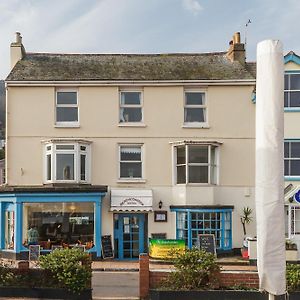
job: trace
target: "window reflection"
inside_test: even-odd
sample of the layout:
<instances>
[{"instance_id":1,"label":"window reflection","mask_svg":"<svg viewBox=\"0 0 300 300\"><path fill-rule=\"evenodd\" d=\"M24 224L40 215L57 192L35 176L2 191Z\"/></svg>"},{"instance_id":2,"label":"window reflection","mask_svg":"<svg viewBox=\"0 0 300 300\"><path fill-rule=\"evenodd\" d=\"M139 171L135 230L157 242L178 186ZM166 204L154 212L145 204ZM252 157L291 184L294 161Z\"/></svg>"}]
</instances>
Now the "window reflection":
<instances>
[{"instance_id":1,"label":"window reflection","mask_svg":"<svg viewBox=\"0 0 300 300\"><path fill-rule=\"evenodd\" d=\"M94 203L88 203L25 203L23 211L23 243L26 247L31 244L36 244L40 245L42 249L52 249L56 246L66 247L64 248L73 247L79 245L84 245L86 249L92 248L94 239Z\"/></svg>"}]
</instances>

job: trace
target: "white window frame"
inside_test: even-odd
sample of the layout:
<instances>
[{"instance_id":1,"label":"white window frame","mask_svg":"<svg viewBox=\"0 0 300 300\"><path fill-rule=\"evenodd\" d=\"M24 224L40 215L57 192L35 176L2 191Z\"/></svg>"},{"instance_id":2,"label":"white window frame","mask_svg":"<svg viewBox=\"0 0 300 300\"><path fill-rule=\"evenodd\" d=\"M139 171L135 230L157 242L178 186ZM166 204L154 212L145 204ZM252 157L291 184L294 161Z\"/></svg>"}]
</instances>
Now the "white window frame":
<instances>
[{"instance_id":1,"label":"white window frame","mask_svg":"<svg viewBox=\"0 0 300 300\"><path fill-rule=\"evenodd\" d=\"M126 143L127 144L118 144L118 182L140 182L142 183L146 181L145 178L145 165L144 161L145 161L144 157L145 153L144 144L136 143L132 144L131 142L130 144ZM121 148L124 147L140 147L141 151L141 161L129 161L132 162L141 162L141 176L143 176L138 178L126 177L121 177L121 162L125 162L123 161L121 161Z\"/></svg>"},{"instance_id":2,"label":"white window frame","mask_svg":"<svg viewBox=\"0 0 300 300\"><path fill-rule=\"evenodd\" d=\"M207 128L209 127L208 122L208 104L207 106L208 100L207 91L203 90L193 89L185 89L184 92L183 97L184 101L183 106L184 106L183 115L183 127L190 128ZM185 121L185 110L188 108L192 109L195 108L202 108L204 111L204 115L205 121L203 122L191 122ZM189 93L199 93L204 94L204 104L191 105L186 104L187 100L187 94Z\"/></svg>"},{"instance_id":3,"label":"white window frame","mask_svg":"<svg viewBox=\"0 0 300 300\"><path fill-rule=\"evenodd\" d=\"M298 237L300 236L300 232L297 233L296 230L296 222L300 222L300 218L298 219L295 218L296 214L297 213L295 212L300 210L300 206L298 205L289 205L288 208L288 237L289 239L293 239L294 237Z\"/></svg>"},{"instance_id":4,"label":"white window frame","mask_svg":"<svg viewBox=\"0 0 300 300\"><path fill-rule=\"evenodd\" d=\"M207 144L201 144L185 143L182 144L178 144L173 146L173 171L174 169L173 184L176 185L199 185L203 186L212 185L219 185L219 174L220 156L219 147L215 145ZM188 146L204 146L208 148L208 163L189 163L188 150ZM189 183L189 166L208 166L208 183ZM185 166L185 183L177 183L177 166ZM177 164L177 148L183 146L185 147L185 163L181 164ZM212 151L215 151L215 163L211 163L211 155ZM215 182L212 181L212 169L213 167L215 172L214 175Z\"/></svg>"},{"instance_id":5,"label":"white window frame","mask_svg":"<svg viewBox=\"0 0 300 300\"><path fill-rule=\"evenodd\" d=\"M290 106L290 94L293 92L300 92L300 89L286 89L284 87L284 93L287 93L288 95L288 106L284 106L285 109L292 110L298 110L300 109L300 105L298 106ZM292 75L296 75L300 76L300 72L290 73L291 72L287 72L283 75L286 76L288 76L288 87L290 88L290 76Z\"/></svg>"},{"instance_id":6,"label":"white window frame","mask_svg":"<svg viewBox=\"0 0 300 300\"><path fill-rule=\"evenodd\" d=\"M89 143L81 142L62 142L56 141L58 142L46 142L44 145L44 183L91 183L91 147ZM57 161L56 154L74 154L74 180L60 180L56 179ZM85 180L81 180L81 154L83 154L86 156L85 165ZM48 173L47 164L47 155L51 155L51 177L49 180L47 177ZM56 147L60 145L69 146L74 146L74 149L61 149L57 150ZM84 151L79 148L82 146L86 147L86 150ZM50 145L51 149L47 150Z\"/></svg>"},{"instance_id":7,"label":"white window frame","mask_svg":"<svg viewBox=\"0 0 300 300\"><path fill-rule=\"evenodd\" d=\"M289 149L289 156L287 157L284 156L284 161L288 161L289 163L289 169L291 169L291 163L294 161L300 161L300 156L298 157L291 157L291 144L295 143L299 143L300 145L300 140L293 140L295 141L289 140L285 140L283 144L288 143L290 144ZM290 178L296 179L300 179L300 174L296 175L284 174L285 178L288 179L292 179ZM285 174L285 169L284 172Z\"/></svg>"},{"instance_id":8,"label":"white window frame","mask_svg":"<svg viewBox=\"0 0 300 300\"><path fill-rule=\"evenodd\" d=\"M140 126L144 127L144 118L143 99L143 91L139 89L121 89L119 92L119 112L118 119L119 125L120 127L133 126ZM135 122L127 122L125 121L121 122L121 112L122 108L140 108L141 110L141 114L142 116L141 121ZM122 104L122 93L139 93L140 95L140 103L139 105L135 104Z\"/></svg>"},{"instance_id":9,"label":"white window frame","mask_svg":"<svg viewBox=\"0 0 300 300\"><path fill-rule=\"evenodd\" d=\"M55 127L79 127L80 122L79 115L80 117L79 108L79 96L78 89L76 88L57 88L55 91ZM65 108L77 108L77 121L57 121L57 108L60 108L58 107ZM76 94L77 103L75 104L58 104L57 102L58 98L57 96L59 92L75 92Z\"/></svg>"}]
</instances>

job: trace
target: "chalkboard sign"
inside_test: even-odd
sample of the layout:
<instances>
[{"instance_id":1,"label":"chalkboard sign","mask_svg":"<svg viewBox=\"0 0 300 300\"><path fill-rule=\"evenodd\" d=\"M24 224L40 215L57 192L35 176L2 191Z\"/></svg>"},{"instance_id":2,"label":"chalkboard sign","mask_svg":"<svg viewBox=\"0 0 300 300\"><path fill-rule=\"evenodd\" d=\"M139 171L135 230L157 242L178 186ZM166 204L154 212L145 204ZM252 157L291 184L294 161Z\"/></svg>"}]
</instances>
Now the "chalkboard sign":
<instances>
[{"instance_id":1,"label":"chalkboard sign","mask_svg":"<svg viewBox=\"0 0 300 300\"><path fill-rule=\"evenodd\" d=\"M198 237L198 245L200 250L204 250L215 255L216 255L216 249L215 236L212 234L199 234Z\"/></svg>"},{"instance_id":2,"label":"chalkboard sign","mask_svg":"<svg viewBox=\"0 0 300 300\"><path fill-rule=\"evenodd\" d=\"M113 258L114 256L113 252L112 245L111 235L105 235L101 237L102 253L102 255L103 259L108 258Z\"/></svg>"},{"instance_id":3,"label":"chalkboard sign","mask_svg":"<svg viewBox=\"0 0 300 300\"><path fill-rule=\"evenodd\" d=\"M29 245L29 261L37 261L39 259L40 253L40 246L38 245Z\"/></svg>"}]
</instances>

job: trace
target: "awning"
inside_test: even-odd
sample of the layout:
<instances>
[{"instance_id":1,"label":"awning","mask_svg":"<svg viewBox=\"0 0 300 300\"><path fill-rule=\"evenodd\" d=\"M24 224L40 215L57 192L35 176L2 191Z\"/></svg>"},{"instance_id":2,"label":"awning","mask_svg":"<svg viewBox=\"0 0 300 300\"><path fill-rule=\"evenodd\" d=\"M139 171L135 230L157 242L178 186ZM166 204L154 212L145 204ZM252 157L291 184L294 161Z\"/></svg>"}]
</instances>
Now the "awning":
<instances>
[{"instance_id":1,"label":"awning","mask_svg":"<svg viewBox=\"0 0 300 300\"><path fill-rule=\"evenodd\" d=\"M152 190L148 189L111 189L111 206L110 211L152 211L152 205L153 199Z\"/></svg>"}]
</instances>

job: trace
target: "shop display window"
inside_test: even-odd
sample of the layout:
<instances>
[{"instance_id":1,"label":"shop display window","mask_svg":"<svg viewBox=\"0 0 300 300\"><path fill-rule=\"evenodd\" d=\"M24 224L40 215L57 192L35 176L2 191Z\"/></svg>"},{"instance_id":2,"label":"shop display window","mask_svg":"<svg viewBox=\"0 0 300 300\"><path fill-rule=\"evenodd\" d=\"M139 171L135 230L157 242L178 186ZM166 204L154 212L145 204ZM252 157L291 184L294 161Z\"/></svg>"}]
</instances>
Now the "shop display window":
<instances>
[{"instance_id":1,"label":"shop display window","mask_svg":"<svg viewBox=\"0 0 300 300\"><path fill-rule=\"evenodd\" d=\"M217 249L226 250L231 249L232 239L232 228L231 211L221 210L211 210L209 211L194 210L190 211L177 211L177 238L185 240L186 245L189 247L197 246L199 234L213 234L215 237Z\"/></svg>"},{"instance_id":2,"label":"shop display window","mask_svg":"<svg viewBox=\"0 0 300 300\"><path fill-rule=\"evenodd\" d=\"M14 248L14 211L6 211L5 214L5 249L13 250Z\"/></svg>"},{"instance_id":3,"label":"shop display window","mask_svg":"<svg viewBox=\"0 0 300 300\"><path fill-rule=\"evenodd\" d=\"M84 246L84 249L89 249L93 247L94 239L94 203L25 203L23 209L23 245L27 247L30 245L40 245L42 250L52 250L56 248L69 248L81 246Z\"/></svg>"}]
</instances>

